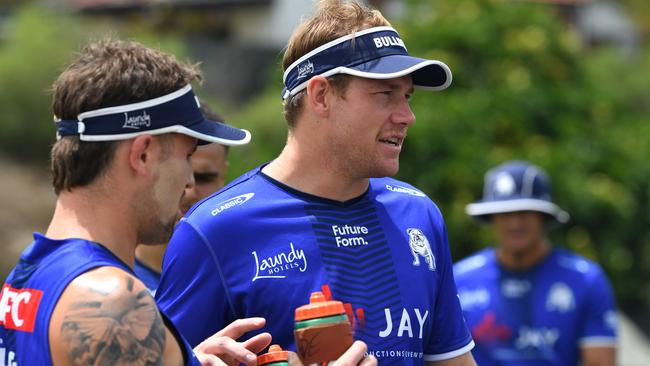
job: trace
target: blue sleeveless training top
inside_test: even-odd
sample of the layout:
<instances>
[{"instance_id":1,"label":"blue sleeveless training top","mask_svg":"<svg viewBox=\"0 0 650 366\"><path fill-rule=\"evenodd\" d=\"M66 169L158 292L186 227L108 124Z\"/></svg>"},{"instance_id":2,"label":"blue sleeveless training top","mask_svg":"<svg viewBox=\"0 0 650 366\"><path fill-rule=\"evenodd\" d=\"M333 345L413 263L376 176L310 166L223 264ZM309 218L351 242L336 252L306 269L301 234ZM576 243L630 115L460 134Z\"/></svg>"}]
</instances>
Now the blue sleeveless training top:
<instances>
[{"instance_id":1,"label":"blue sleeveless training top","mask_svg":"<svg viewBox=\"0 0 650 366\"><path fill-rule=\"evenodd\" d=\"M97 267L110 266L119 268L133 275L133 271L128 266L100 244L79 239L53 240L35 232L33 241L23 252L18 263L6 280L0 295L0 365L13 366L52 366L49 343L49 322L56 303L64 290L71 281L83 273ZM182 340L181 347L185 355L191 355L185 365L200 365L186 341L180 336L171 323L162 315L170 330L177 335L177 339Z\"/></svg>"}]
</instances>

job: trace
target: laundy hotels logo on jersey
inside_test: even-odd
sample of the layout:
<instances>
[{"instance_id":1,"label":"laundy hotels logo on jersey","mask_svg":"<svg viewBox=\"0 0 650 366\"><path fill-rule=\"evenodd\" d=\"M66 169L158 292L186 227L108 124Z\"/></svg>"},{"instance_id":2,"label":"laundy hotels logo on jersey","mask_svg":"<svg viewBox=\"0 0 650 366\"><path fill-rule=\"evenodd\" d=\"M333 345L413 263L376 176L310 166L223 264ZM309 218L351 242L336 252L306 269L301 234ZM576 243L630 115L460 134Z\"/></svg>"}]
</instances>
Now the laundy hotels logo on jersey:
<instances>
[{"instance_id":1,"label":"laundy hotels logo on jersey","mask_svg":"<svg viewBox=\"0 0 650 366\"><path fill-rule=\"evenodd\" d=\"M0 297L0 325L8 329L12 329L27 332L33 332L34 325L38 309L42 295L42 291L33 289L15 289L6 283L2 289Z\"/></svg>"},{"instance_id":2,"label":"laundy hotels logo on jersey","mask_svg":"<svg viewBox=\"0 0 650 366\"><path fill-rule=\"evenodd\" d=\"M256 250L251 253L254 259L255 267L255 274L251 282L261 279L279 279L286 278L288 271L297 270L304 273L307 269L307 259L303 250L295 247L294 243L290 242L288 248L272 255L258 254Z\"/></svg>"}]
</instances>

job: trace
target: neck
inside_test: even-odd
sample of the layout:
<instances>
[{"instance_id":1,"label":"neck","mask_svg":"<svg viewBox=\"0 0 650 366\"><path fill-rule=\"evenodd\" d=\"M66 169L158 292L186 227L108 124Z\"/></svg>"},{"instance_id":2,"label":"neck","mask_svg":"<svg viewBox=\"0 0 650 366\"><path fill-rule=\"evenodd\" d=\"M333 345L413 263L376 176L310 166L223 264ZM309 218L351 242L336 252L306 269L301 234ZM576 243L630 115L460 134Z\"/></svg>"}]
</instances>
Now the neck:
<instances>
[{"instance_id":1,"label":"neck","mask_svg":"<svg viewBox=\"0 0 650 366\"><path fill-rule=\"evenodd\" d=\"M132 211L128 208L129 199L118 200L114 198L121 195L106 196L101 190L96 188L82 187L60 193L56 203L54 214L45 235L53 239L62 239L77 238L96 242L104 246L124 262L133 267L137 228L133 225L135 221L131 218L115 214L119 212L127 214Z\"/></svg>"},{"instance_id":2,"label":"neck","mask_svg":"<svg viewBox=\"0 0 650 366\"><path fill-rule=\"evenodd\" d=\"M162 263L167 244L161 244L159 245L139 245L136 247L136 251L135 255L138 260L146 265L150 268L158 272L162 272Z\"/></svg>"},{"instance_id":3,"label":"neck","mask_svg":"<svg viewBox=\"0 0 650 366\"><path fill-rule=\"evenodd\" d=\"M542 238L536 243L525 250L510 250L500 245L496 250L497 261L504 267L509 270L518 271L528 270L543 260L550 251L552 247L546 238Z\"/></svg>"},{"instance_id":4,"label":"neck","mask_svg":"<svg viewBox=\"0 0 650 366\"><path fill-rule=\"evenodd\" d=\"M344 201L355 198L361 195L367 190L369 183L369 178L353 177L340 167L330 154L323 154L324 149L319 149L317 143L305 142L300 142L290 133L287 144L280 155L273 161L262 169L263 172L274 179L302 192L338 201Z\"/></svg>"}]
</instances>

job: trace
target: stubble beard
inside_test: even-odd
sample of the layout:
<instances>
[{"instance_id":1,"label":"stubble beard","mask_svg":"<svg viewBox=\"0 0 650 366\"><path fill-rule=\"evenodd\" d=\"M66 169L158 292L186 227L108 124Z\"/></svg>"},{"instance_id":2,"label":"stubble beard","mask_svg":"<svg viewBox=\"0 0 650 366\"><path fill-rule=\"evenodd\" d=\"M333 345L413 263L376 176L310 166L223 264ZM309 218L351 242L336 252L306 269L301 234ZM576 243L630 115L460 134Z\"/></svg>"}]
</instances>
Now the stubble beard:
<instances>
[{"instance_id":1,"label":"stubble beard","mask_svg":"<svg viewBox=\"0 0 650 366\"><path fill-rule=\"evenodd\" d=\"M173 219L165 221L165 222L159 219L154 225L149 225L145 230L141 230L139 243L147 245L157 245L163 243L168 243L171 237L174 228L177 221L175 217Z\"/></svg>"},{"instance_id":2,"label":"stubble beard","mask_svg":"<svg viewBox=\"0 0 650 366\"><path fill-rule=\"evenodd\" d=\"M365 179L372 178L391 177L395 175L399 169L399 156L397 157L396 166L389 166L390 163L382 161L384 160L374 152L369 153L360 149L351 148L344 143L334 143L330 152L330 156L338 156L338 165L344 174L353 179Z\"/></svg>"},{"instance_id":3,"label":"stubble beard","mask_svg":"<svg viewBox=\"0 0 650 366\"><path fill-rule=\"evenodd\" d=\"M169 218L163 218L161 214L161 210L158 204L153 198L153 194L151 194L145 201L148 203L143 202L137 203L139 215L142 219L137 235L138 243L148 245L155 245L168 242L172 234L177 221L176 214Z\"/></svg>"}]
</instances>

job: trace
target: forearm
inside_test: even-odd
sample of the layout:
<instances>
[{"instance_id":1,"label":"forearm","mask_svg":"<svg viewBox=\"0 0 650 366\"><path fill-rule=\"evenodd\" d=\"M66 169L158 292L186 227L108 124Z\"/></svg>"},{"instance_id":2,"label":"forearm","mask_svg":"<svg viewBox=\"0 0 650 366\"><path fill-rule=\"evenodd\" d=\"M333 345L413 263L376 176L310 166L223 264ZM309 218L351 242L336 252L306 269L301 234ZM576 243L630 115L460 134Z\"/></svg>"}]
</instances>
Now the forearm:
<instances>
[{"instance_id":1,"label":"forearm","mask_svg":"<svg viewBox=\"0 0 650 366\"><path fill-rule=\"evenodd\" d=\"M581 350L582 364L585 366L612 366L616 365L616 347L582 347Z\"/></svg>"}]
</instances>

